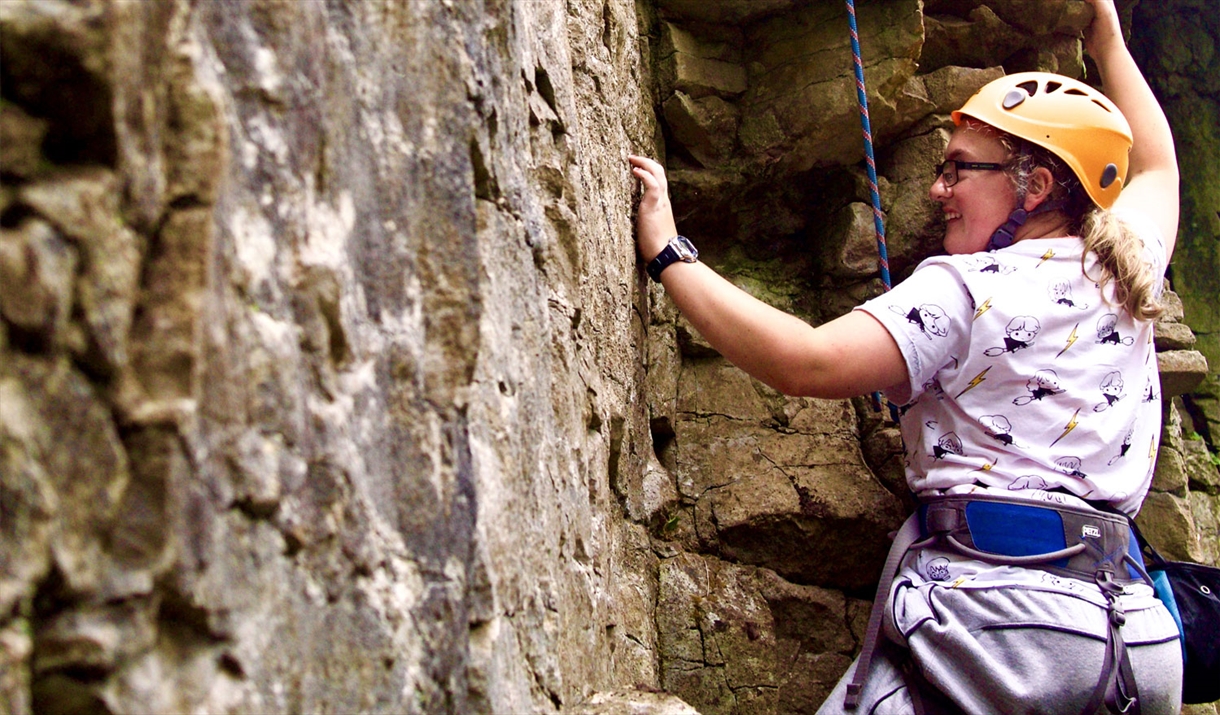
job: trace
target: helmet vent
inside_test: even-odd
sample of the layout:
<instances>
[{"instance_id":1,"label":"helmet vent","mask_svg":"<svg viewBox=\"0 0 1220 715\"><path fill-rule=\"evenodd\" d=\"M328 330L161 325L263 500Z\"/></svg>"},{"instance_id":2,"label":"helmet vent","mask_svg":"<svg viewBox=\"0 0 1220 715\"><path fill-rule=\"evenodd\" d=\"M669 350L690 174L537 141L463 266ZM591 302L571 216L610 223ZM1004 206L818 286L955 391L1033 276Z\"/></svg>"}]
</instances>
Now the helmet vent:
<instances>
[{"instance_id":1,"label":"helmet vent","mask_svg":"<svg viewBox=\"0 0 1220 715\"><path fill-rule=\"evenodd\" d=\"M1010 110L1016 107L1025 101L1029 95L1020 89L1013 89L1006 94L1002 102L1003 107Z\"/></svg>"},{"instance_id":2,"label":"helmet vent","mask_svg":"<svg viewBox=\"0 0 1220 715\"><path fill-rule=\"evenodd\" d=\"M1107 164L1103 170L1100 182L1100 186L1104 189L1110 186L1117 179L1118 171L1118 167L1112 163Z\"/></svg>"},{"instance_id":3,"label":"helmet vent","mask_svg":"<svg viewBox=\"0 0 1220 715\"><path fill-rule=\"evenodd\" d=\"M1062 83L1054 81L1048 81L1046 88L1046 92L1051 93L1057 91L1061 86L1062 88Z\"/></svg>"},{"instance_id":4,"label":"helmet vent","mask_svg":"<svg viewBox=\"0 0 1220 715\"><path fill-rule=\"evenodd\" d=\"M1018 88L1023 89L1028 96L1032 96L1036 94L1038 90L1038 82L1030 80L1020 83L1015 86Z\"/></svg>"},{"instance_id":5,"label":"helmet vent","mask_svg":"<svg viewBox=\"0 0 1220 715\"><path fill-rule=\"evenodd\" d=\"M1079 96L1088 96L1086 93L1078 89L1068 89L1064 93Z\"/></svg>"},{"instance_id":6,"label":"helmet vent","mask_svg":"<svg viewBox=\"0 0 1220 715\"><path fill-rule=\"evenodd\" d=\"M1097 100L1093 98L1093 103L1105 110L1107 112L1111 112L1111 109L1104 104Z\"/></svg>"}]
</instances>

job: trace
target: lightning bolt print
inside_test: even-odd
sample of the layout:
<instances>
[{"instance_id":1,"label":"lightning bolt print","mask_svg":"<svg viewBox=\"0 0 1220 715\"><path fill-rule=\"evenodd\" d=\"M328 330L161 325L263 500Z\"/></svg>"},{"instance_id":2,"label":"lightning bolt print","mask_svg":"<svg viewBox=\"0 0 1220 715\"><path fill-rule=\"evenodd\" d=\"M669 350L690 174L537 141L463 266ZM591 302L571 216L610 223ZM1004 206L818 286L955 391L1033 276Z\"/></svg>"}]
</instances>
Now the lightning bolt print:
<instances>
[{"instance_id":1,"label":"lightning bolt print","mask_svg":"<svg viewBox=\"0 0 1220 715\"><path fill-rule=\"evenodd\" d=\"M1078 334L1077 330L1080 323L1076 323L1067 339L1067 345L1055 356L1057 358L1066 352L1078 339Z\"/></svg>"},{"instance_id":2,"label":"lightning bolt print","mask_svg":"<svg viewBox=\"0 0 1220 715\"><path fill-rule=\"evenodd\" d=\"M1049 249L1042 255L1041 260L1036 268L1040 266L1055 256L1053 249Z\"/></svg>"},{"instance_id":3,"label":"lightning bolt print","mask_svg":"<svg viewBox=\"0 0 1220 715\"><path fill-rule=\"evenodd\" d=\"M1156 436L1154 435L1150 440L1149 459L1151 460L1155 459L1157 452Z\"/></svg>"},{"instance_id":4,"label":"lightning bolt print","mask_svg":"<svg viewBox=\"0 0 1220 715\"><path fill-rule=\"evenodd\" d=\"M965 389L958 393L955 398L959 398L985 380L985 376L992 368L992 366L988 366L971 380Z\"/></svg>"},{"instance_id":5,"label":"lightning bolt print","mask_svg":"<svg viewBox=\"0 0 1220 715\"><path fill-rule=\"evenodd\" d=\"M973 471L990 472L998 463L999 459L997 457L994 462L986 462L980 467Z\"/></svg>"},{"instance_id":6,"label":"lightning bolt print","mask_svg":"<svg viewBox=\"0 0 1220 715\"><path fill-rule=\"evenodd\" d=\"M976 310L972 319L976 320L983 314L991 309L991 298L987 298Z\"/></svg>"},{"instance_id":7,"label":"lightning bolt print","mask_svg":"<svg viewBox=\"0 0 1220 715\"><path fill-rule=\"evenodd\" d=\"M1077 418L1080 411L1078 407L1076 411L1065 427L1063 433L1049 446L1053 447L1058 441L1060 441L1073 431L1079 425Z\"/></svg>"}]
</instances>

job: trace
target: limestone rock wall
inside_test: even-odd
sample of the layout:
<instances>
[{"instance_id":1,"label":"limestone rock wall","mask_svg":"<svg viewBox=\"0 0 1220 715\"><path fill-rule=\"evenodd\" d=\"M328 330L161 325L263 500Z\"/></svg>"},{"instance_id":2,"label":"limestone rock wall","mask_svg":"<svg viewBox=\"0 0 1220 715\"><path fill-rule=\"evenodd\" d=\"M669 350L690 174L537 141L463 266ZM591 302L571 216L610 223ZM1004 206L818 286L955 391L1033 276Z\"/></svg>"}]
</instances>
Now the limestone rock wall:
<instances>
[{"instance_id":1,"label":"limestone rock wall","mask_svg":"<svg viewBox=\"0 0 1220 715\"><path fill-rule=\"evenodd\" d=\"M1220 176L1217 172L1220 148L1220 24L1210 3L1184 0L1170 3L1139 2L1130 8L1132 20L1142 31L1132 36L1131 47L1138 61L1148 68L1151 80L1175 129L1175 139L1183 173L1183 215L1176 258L1172 274L1174 287L1183 300L1190 324L1199 339L1195 348L1208 359L1211 370L1206 380L1183 399L1186 430L1207 442L1213 454L1220 451L1220 309L1215 298L1220 294Z\"/></svg>"},{"instance_id":2,"label":"limestone rock wall","mask_svg":"<svg viewBox=\"0 0 1220 715\"><path fill-rule=\"evenodd\" d=\"M888 534L909 510L898 435L864 398L847 402L784 398L727 364L682 319L635 262L628 152L664 158L680 223L709 263L758 297L817 323L880 291L843 5L839 0L156 0L3 0L0 6L0 699L9 712L634 712L793 713L814 711L857 652ZM937 247L941 226L924 196L948 136L948 111L1000 72L1037 68L1088 75L1075 35L1089 18L1081 0L890 0L857 4L895 278ZM1220 478L1197 417L1209 327L1192 330L1195 294L1184 289L1158 330L1167 430L1143 526L1168 555L1217 562ZM1122 4L1139 44L1194 10L1195 0ZM1185 99L1190 61L1176 55L1163 81ZM1192 56L1207 59L1210 33L1191 40ZM1206 225L1206 196L1187 209Z\"/></svg>"},{"instance_id":3,"label":"limestone rock wall","mask_svg":"<svg viewBox=\"0 0 1220 715\"><path fill-rule=\"evenodd\" d=\"M0 678L5 712L546 712L615 685L658 684L654 614L656 561L643 526L622 516L615 475L640 472L649 437L643 399L641 292L633 247L628 151L655 152L647 26L631 2L424 2L7 0L1 4L4 180L0 253L0 453L4 510L0 527Z\"/></svg>"}]
</instances>

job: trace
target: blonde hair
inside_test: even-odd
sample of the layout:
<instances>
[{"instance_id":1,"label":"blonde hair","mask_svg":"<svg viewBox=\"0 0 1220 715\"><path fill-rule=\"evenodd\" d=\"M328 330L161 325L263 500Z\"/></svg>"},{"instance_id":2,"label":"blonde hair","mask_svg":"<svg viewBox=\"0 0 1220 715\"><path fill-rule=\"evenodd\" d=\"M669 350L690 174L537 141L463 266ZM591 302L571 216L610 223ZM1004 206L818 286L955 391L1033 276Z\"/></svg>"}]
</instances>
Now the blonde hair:
<instances>
[{"instance_id":1,"label":"blonde hair","mask_svg":"<svg viewBox=\"0 0 1220 715\"><path fill-rule=\"evenodd\" d=\"M1091 199L1070 167L1050 150L1023 140L1005 132L1000 132L1000 140L1011 153L1006 168L1018 189L1024 189L1033 170L1039 166L1048 168L1056 182L1049 199L1066 202L1061 212L1068 218L1070 231L1082 238L1085 250L1082 255L1082 271L1103 288L1113 280L1115 301L1137 320L1154 320L1164 311L1156 295L1159 277L1153 275L1142 255L1143 242L1127 225L1109 210L1098 207ZM1096 256L1101 270L1101 276L1089 276L1085 261L1091 251Z\"/></svg>"},{"instance_id":2,"label":"blonde hair","mask_svg":"<svg viewBox=\"0 0 1220 715\"><path fill-rule=\"evenodd\" d=\"M1158 317L1164 310L1157 297L1158 278L1152 274L1142 254L1142 243L1126 223L1117 218L1110 210L1095 208L1083 217L1080 234L1085 250L1082 260L1082 269L1087 277L1096 281L1104 288L1111 280L1114 284L1114 298L1135 320L1152 320ZM1096 278L1089 276L1085 264L1085 259L1090 251L1096 256L1103 275Z\"/></svg>"}]
</instances>

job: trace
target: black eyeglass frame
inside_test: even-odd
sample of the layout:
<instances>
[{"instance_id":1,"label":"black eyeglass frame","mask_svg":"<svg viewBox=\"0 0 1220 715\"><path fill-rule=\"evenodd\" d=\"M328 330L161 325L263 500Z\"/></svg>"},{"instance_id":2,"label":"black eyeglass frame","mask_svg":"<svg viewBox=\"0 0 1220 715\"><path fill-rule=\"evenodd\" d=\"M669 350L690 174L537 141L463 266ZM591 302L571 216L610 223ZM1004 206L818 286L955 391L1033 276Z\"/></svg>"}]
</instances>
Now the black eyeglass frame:
<instances>
[{"instance_id":1,"label":"black eyeglass frame","mask_svg":"<svg viewBox=\"0 0 1220 715\"><path fill-rule=\"evenodd\" d=\"M936 167L935 178L944 178L944 186L953 187L959 180L958 172L965 170L986 170L990 171L1005 170L1005 165L1000 163L984 162L970 162L955 160L946 160ZM951 165L952 169L947 171Z\"/></svg>"}]
</instances>

